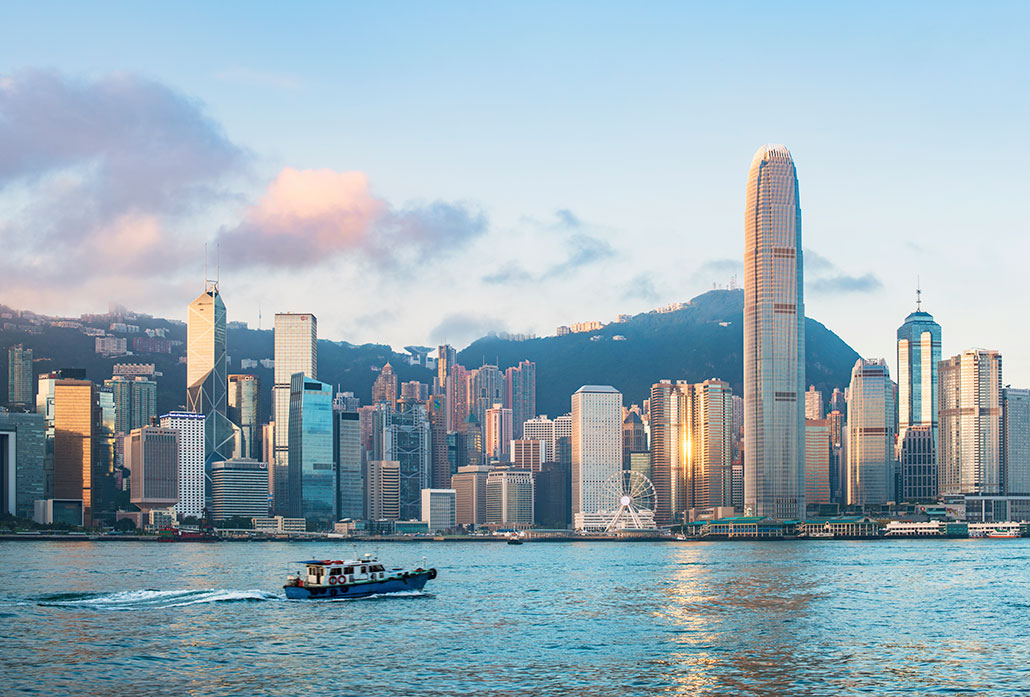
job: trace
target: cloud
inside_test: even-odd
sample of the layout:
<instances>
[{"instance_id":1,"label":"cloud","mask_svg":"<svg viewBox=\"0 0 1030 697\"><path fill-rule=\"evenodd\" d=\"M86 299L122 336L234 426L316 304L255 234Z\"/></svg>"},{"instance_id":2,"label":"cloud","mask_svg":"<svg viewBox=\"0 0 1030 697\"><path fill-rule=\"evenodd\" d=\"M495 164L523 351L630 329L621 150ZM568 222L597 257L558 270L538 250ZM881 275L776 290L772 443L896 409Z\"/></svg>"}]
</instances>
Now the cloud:
<instances>
[{"instance_id":1,"label":"cloud","mask_svg":"<svg viewBox=\"0 0 1030 697\"><path fill-rule=\"evenodd\" d=\"M820 273L826 271L833 271L835 267L833 263L813 250L809 249L805 249L803 253L804 257L804 265L806 273Z\"/></svg>"},{"instance_id":2,"label":"cloud","mask_svg":"<svg viewBox=\"0 0 1030 697\"><path fill-rule=\"evenodd\" d=\"M654 284L652 276L647 273L641 273L636 276L627 283L623 295L623 299L640 299L649 302L657 301L661 296Z\"/></svg>"},{"instance_id":3,"label":"cloud","mask_svg":"<svg viewBox=\"0 0 1030 697\"><path fill-rule=\"evenodd\" d=\"M506 331L506 326L503 320L473 313L459 312L448 315L429 332L429 340L436 343L448 343L456 345L466 345L492 331Z\"/></svg>"},{"instance_id":4,"label":"cloud","mask_svg":"<svg viewBox=\"0 0 1030 697\"><path fill-rule=\"evenodd\" d=\"M552 263L538 273L530 272L517 262L510 262L497 271L481 277L482 282L492 285L519 285L534 282L541 282L570 275L582 268L616 256L616 252L609 242L598 236L586 233L590 227L569 210L561 209L556 212L557 223L544 223L529 217L523 217L522 221L542 231L550 238L555 237L554 232L560 233L559 239L565 255L563 260Z\"/></svg>"},{"instance_id":5,"label":"cloud","mask_svg":"<svg viewBox=\"0 0 1030 697\"><path fill-rule=\"evenodd\" d=\"M742 260L727 258L717 258L708 260L702 263L694 272L691 277L694 282L702 282L706 283L716 281L728 280L728 277L734 275L743 275L744 268Z\"/></svg>"},{"instance_id":6,"label":"cloud","mask_svg":"<svg viewBox=\"0 0 1030 697\"><path fill-rule=\"evenodd\" d=\"M496 272L482 277L483 282L491 285L498 284L502 285L507 284L515 284L529 282L534 280L534 276L520 265L514 262L508 264Z\"/></svg>"},{"instance_id":7,"label":"cloud","mask_svg":"<svg viewBox=\"0 0 1030 697\"><path fill-rule=\"evenodd\" d=\"M360 172L337 172L329 169L305 170L286 168L280 172L260 201L249 209L240 224L219 234L219 243L237 266L291 267L295 268L319 265L346 253L357 253L383 268L394 267L416 260L424 261L463 246L486 231L488 225L484 215L464 204L438 201L427 204L396 208L371 192L366 175Z\"/></svg>"},{"instance_id":8,"label":"cloud","mask_svg":"<svg viewBox=\"0 0 1030 697\"><path fill-rule=\"evenodd\" d=\"M871 293L880 290L883 286L882 282L872 273L867 273L861 276L838 275L827 278L817 279L807 284L807 290L815 294Z\"/></svg>"},{"instance_id":9,"label":"cloud","mask_svg":"<svg viewBox=\"0 0 1030 697\"><path fill-rule=\"evenodd\" d=\"M567 209L560 209L555 212L559 225L568 228L578 228L583 226L582 221L571 211Z\"/></svg>"},{"instance_id":10,"label":"cloud","mask_svg":"<svg viewBox=\"0 0 1030 697\"><path fill-rule=\"evenodd\" d=\"M563 276L573 272L583 267L615 256L615 252L609 243L605 240L582 233L576 233L567 240L568 256L564 261L549 268L542 274L542 279L548 279Z\"/></svg>"},{"instance_id":11,"label":"cloud","mask_svg":"<svg viewBox=\"0 0 1030 697\"><path fill-rule=\"evenodd\" d=\"M17 73L0 78L0 202L7 212L3 233L6 252L0 264L0 272L8 281L6 293L17 298L34 290L49 294L83 290L127 294L135 292L125 281L159 278L182 267L197 249L172 231L173 224L226 198L225 180L246 171L250 155L228 139L219 125L205 114L201 104L159 83L128 75L114 75L96 79L77 79L53 72L36 70Z\"/></svg>"}]
</instances>

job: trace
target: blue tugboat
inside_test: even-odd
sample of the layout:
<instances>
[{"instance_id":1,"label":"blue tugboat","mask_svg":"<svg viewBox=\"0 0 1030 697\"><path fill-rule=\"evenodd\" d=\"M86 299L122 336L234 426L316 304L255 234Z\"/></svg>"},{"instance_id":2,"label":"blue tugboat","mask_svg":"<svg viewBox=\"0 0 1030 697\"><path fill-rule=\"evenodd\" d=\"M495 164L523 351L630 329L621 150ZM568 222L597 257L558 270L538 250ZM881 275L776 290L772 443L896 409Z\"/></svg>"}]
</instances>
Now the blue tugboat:
<instances>
[{"instance_id":1,"label":"blue tugboat","mask_svg":"<svg viewBox=\"0 0 1030 697\"><path fill-rule=\"evenodd\" d=\"M366 555L356 561L313 560L298 562L307 565L306 575L288 576L284 589L288 599L328 600L365 597L373 595L415 591L421 591L428 581L436 577L437 572L435 568L426 569L419 567L412 570L397 568L388 570L376 559L370 555Z\"/></svg>"}]
</instances>

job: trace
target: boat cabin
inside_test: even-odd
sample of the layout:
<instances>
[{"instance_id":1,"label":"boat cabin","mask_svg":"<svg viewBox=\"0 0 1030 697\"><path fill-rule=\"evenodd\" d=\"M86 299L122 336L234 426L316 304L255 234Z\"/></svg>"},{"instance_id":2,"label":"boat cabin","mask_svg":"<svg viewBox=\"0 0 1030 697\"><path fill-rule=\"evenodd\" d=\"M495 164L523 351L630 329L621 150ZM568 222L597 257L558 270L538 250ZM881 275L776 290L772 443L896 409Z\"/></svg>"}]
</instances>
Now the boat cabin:
<instances>
[{"instance_id":1,"label":"boat cabin","mask_svg":"<svg viewBox=\"0 0 1030 697\"><path fill-rule=\"evenodd\" d=\"M385 568L375 559L364 558L359 560L344 561L340 560L312 560L300 562L307 566L306 573L303 577L305 586L330 586L371 581L384 580L387 576Z\"/></svg>"}]
</instances>

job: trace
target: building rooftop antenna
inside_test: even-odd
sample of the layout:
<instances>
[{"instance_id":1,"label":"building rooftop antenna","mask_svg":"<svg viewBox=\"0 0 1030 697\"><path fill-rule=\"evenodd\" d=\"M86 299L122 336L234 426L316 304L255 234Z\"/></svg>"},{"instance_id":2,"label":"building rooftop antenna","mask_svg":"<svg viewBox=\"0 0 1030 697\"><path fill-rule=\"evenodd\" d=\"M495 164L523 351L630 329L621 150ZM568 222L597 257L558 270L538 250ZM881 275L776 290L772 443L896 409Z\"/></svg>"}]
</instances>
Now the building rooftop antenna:
<instances>
[{"instance_id":1,"label":"building rooftop antenna","mask_svg":"<svg viewBox=\"0 0 1030 697\"><path fill-rule=\"evenodd\" d=\"M917 276L917 312L921 310L921 284L919 276Z\"/></svg>"}]
</instances>

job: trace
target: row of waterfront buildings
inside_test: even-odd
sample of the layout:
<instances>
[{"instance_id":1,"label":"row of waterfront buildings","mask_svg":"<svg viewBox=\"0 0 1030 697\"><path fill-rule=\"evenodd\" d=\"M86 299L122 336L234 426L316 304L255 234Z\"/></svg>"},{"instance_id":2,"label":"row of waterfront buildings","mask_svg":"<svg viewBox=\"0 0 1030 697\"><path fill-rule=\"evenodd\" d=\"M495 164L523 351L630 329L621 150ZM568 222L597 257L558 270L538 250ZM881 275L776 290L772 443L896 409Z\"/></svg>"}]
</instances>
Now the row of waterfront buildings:
<instances>
[{"instance_id":1,"label":"row of waterfront buildings","mask_svg":"<svg viewBox=\"0 0 1030 697\"><path fill-rule=\"evenodd\" d=\"M609 385L584 386L570 397L570 412L552 419L536 413L536 365L462 367L450 345L438 347L433 383L399 382L389 362L380 370L367 403L318 379L317 319L309 313L282 313L275 316L274 369L269 421L260 423L262 390L256 375L228 374L226 310L215 282L188 306L185 408L157 417L153 376L132 369L95 386L79 370L33 376L28 349L9 349L9 403L36 404L36 413L0 413L4 510L21 515L34 512L35 501L78 503L84 524L107 520L127 500L142 510L165 510L178 517L283 516L326 530L339 521L423 521L433 530L465 526L590 528L619 505L619 479L631 471L653 483L654 496L644 502L660 526L740 513L757 518L801 521L812 509L873 511L943 502L992 520L1030 518L1030 392L1003 386L1000 353L976 348L943 360L940 325L918 304L898 330L896 382L885 359L857 360L848 384L821 391L805 388L804 286L798 178L791 155L784 146L764 146L752 161L747 184L745 234L743 393L735 396L729 383L714 377L699 383L659 380L641 405L624 406L622 394Z\"/></svg>"}]
</instances>

